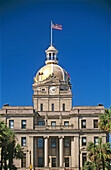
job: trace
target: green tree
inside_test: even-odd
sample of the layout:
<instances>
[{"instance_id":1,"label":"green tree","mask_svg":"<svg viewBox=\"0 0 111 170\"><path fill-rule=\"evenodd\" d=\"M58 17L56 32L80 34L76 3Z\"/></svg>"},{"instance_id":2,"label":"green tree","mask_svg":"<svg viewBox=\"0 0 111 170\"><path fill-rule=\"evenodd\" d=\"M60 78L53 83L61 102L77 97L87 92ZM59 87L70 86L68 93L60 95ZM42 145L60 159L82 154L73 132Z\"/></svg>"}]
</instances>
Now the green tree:
<instances>
[{"instance_id":1,"label":"green tree","mask_svg":"<svg viewBox=\"0 0 111 170\"><path fill-rule=\"evenodd\" d=\"M18 143L16 146L16 140L14 132L7 127L4 123L3 121L1 122L0 123L0 140L1 156L1 165L0 169L3 170L1 169L7 170L9 168L11 170L15 169L17 168L13 165L13 161L14 157L16 159L21 159L23 157L23 153L22 149ZM8 161L8 166L7 164Z\"/></svg>"},{"instance_id":2,"label":"green tree","mask_svg":"<svg viewBox=\"0 0 111 170\"><path fill-rule=\"evenodd\" d=\"M102 144L102 138L99 138L99 141L98 145L96 145L92 142L90 142L88 147L87 148L88 153L88 157L90 161L86 161L85 163L85 167L84 165L83 170L98 170L100 169L105 170L109 170L110 168L111 154L110 143L108 142L104 144Z\"/></svg>"},{"instance_id":3,"label":"green tree","mask_svg":"<svg viewBox=\"0 0 111 170\"><path fill-rule=\"evenodd\" d=\"M101 129L109 133L111 133L111 109L105 109L105 113L100 115L99 119L100 117L100 121L99 125Z\"/></svg>"}]
</instances>

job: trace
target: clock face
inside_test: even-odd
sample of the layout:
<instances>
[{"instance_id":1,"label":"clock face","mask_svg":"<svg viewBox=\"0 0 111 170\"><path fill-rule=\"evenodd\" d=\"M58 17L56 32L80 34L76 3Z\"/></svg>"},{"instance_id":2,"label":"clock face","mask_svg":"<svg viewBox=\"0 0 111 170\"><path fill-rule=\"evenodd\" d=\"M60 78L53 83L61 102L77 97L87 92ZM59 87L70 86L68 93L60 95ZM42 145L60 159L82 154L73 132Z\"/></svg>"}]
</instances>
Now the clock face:
<instances>
[{"instance_id":1,"label":"clock face","mask_svg":"<svg viewBox=\"0 0 111 170\"><path fill-rule=\"evenodd\" d=\"M55 92L56 91L56 87L54 86L50 86L49 90L52 92Z\"/></svg>"}]
</instances>

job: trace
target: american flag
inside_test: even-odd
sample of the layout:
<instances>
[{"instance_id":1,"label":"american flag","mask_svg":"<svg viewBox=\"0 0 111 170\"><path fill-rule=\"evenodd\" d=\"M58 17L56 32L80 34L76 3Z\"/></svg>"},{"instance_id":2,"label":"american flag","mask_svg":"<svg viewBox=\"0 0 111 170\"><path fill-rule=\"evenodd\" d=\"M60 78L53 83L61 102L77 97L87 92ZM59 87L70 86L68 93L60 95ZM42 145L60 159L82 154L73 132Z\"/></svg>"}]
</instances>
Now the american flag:
<instances>
[{"instance_id":1,"label":"american flag","mask_svg":"<svg viewBox=\"0 0 111 170\"><path fill-rule=\"evenodd\" d=\"M59 24L52 23L52 28L55 29L62 30L62 25L57 25Z\"/></svg>"},{"instance_id":2,"label":"american flag","mask_svg":"<svg viewBox=\"0 0 111 170\"><path fill-rule=\"evenodd\" d=\"M68 77L69 79L70 77L70 76L68 72L67 71Z\"/></svg>"}]
</instances>

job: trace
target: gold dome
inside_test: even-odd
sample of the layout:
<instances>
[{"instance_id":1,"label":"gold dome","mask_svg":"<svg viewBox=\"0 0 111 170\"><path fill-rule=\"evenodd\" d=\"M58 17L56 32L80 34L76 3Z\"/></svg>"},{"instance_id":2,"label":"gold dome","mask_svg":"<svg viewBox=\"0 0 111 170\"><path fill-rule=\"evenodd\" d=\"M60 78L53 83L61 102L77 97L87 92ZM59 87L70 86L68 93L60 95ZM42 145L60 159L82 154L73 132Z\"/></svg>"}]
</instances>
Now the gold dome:
<instances>
[{"instance_id":1,"label":"gold dome","mask_svg":"<svg viewBox=\"0 0 111 170\"><path fill-rule=\"evenodd\" d=\"M34 77L34 82L37 82L42 81L49 77L50 75L54 74L54 76L61 81L69 81L69 77L67 73L63 68L58 65L56 64L58 64L58 60L57 55L58 51L56 50L54 46L51 45L45 52L46 52L46 62L45 60L46 65L44 66L37 72L36 77Z\"/></svg>"},{"instance_id":2,"label":"gold dome","mask_svg":"<svg viewBox=\"0 0 111 170\"><path fill-rule=\"evenodd\" d=\"M53 72L56 77L58 79L62 81L68 81L68 75L66 71L61 67L59 65L55 64L51 63L53 64L48 64L41 68L37 73L35 79L36 82L45 80L47 78L52 74L53 74Z\"/></svg>"}]
</instances>

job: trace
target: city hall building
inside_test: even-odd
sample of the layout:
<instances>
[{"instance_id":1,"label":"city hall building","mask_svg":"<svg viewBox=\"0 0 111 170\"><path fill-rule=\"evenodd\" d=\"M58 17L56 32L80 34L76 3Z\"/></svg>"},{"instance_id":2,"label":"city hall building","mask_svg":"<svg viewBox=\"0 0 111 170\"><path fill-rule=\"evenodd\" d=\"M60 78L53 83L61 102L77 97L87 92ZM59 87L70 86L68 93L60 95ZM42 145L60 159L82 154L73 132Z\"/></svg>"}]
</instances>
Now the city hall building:
<instances>
[{"instance_id":1,"label":"city hall building","mask_svg":"<svg viewBox=\"0 0 111 170\"><path fill-rule=\"evenodd\" d=\"M99 119L99 115L104 113L104 106L100 104L96 106L72 106L72 96L70 78L69 74L61 67L58 64L58 60L57 55L58 51L51 45L46 51L46 58L45 65L39 70L34 78L33 91L33 106L14 106L4 105L0 111L1 118L6 122L7 126L11 129L16 133L16 138L17 142L23 147L24 152L24 156L22 160L15 160L14 163L18 169L29 169L32 167L33 170L50 170L78 170L82 169L84 163L87 159L87 153L86 149L88 145L91 141L98 145L98 138L102 137L104 144L107 140L107 134L99 129L98 125Z\"/></svg>"}]
</instances>

